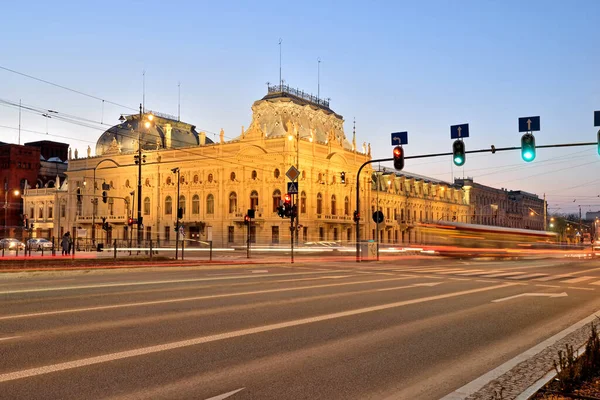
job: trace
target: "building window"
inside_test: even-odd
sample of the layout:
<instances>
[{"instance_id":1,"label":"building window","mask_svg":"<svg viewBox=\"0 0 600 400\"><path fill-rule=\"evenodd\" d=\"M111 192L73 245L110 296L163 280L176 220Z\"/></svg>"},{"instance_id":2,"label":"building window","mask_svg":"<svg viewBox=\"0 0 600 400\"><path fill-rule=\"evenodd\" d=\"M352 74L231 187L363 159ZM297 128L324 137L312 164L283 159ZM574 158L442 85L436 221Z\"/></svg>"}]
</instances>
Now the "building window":
<instances>
[{"instance_id":1,"label":"building window","mask_svg":"<svg viewBox=\"0 0 600 400\"><path fill-rule=\"evenodd\" d=\"M108 207L109 215L112 216L114 215L114 199L110 198L112 199L109 199Z\"/></svg>"},{"instance_id":2,"label":"building window","mask_svg":"<svg viewBox=\"0 0 600 400\"><path fill-rule=\"evenodd\" d=\"M233 243L234 241L234 226L228 226L228 243Z\"/></svg>"},{"instance_id":3,"label":"building window","mask_svg":"<svg viewBox=\"0 0 600 400\"><path fill-rule=\"evenodd\" d=\"M35 218L35 214L34 209L32 206L30 209L29 217L31 218ZM82 202L78 202L79 205Z\"/></svg>"},{"instance_id":4,"label":"building window","mask_svg":"<svg viewBox=\"0 0 600 400\"><path fill-rule=\"evenodd\" d=\"M302 191L301 193L300 200L300 209L302 214L306 214L306 192Z\"/></svg>"},{"instance_id":5,"label":"building window","mask_svg":"<svg viewBox=\"0 0 600 400\"><path fill-rule=\"evenodd\" d=\"M66 204L61 204L60 209L60 216L61 218L65 218L66 214Z\"/></svg>"},{"instance_id":6,"label":"building window","mask_svg":"<svg viewBox=\"0 0 600 400\"><path fill-rule=\"evenodd\" d=\"M48 208L48 219L52 219L53 217L53 206L49 205Z\"/></svg>"},{"instance_id":7,"label":"building window","mask_svg":"<svg viewBox=\"0 0 600 400\"><path fill-rule=\"evenodd\" d=\"M165 215L172 215L172 198L169 196L167 196L165 200Z\"/></svg>"},{"instance_id":8,"label":"building window","mask_svg":"<svg viewBox=\"0 0 600 400\"><path fill-rule=\"evenodd\" d=\"M130 183L128 179L125 181L125 185L128 189L130 187Z\"/></svg>"},{"instance_id":9,"label":"building window","mask_svg":"<svg viewBox=\"0 0 600 400\"><path fill-rule=\"evenodd\" d=\"M336 197L337 196L333 195L331 197L331 215L336 215Z\"/></svg>"},{"instance_id":10,"label":"building window","mask_svg":"<svg viewBox=\"0 0 600 400\"><path fill-rule=\"evenodd\" d=\"M323 194L319 193L317 195L317 214L322 214L322 195Z\"/></svg>"},{"instance_id":11,"label":"building window","mask_svg":"<svg viewBox=\"0 0 600 400\"><path fill-rule=\"evenodd\" d=\"M185 184L185 178L184 176L180 176L180 182L181 184Z\"/></svg>"},{"instance_id":12,"label":"building window","mask_svg":"<svg viewBox=\"0 0 600 400\"><path fill-rule=\"evenodd\" d=\"M279 244L279 226L272 226L272 243L275 244Z\"/></svg>"},{"instance_id":13,"label":"building window","mask_svg":"<svg viewBox=\"0 0 600 400\"><path fill-rule=\"evenodd\" d=\"M259 209L258 208L258 202L259 198L258 193L257 191L252 191L250 195L250 209L255 210Z\"/></svg>"},{"instance_id":14,"label":"building window","mask_svg":"<svg viewBox=\"0 0 600 400\"><path fill-rule=\"evenodd\" d=\"M254 169L251 174L251 179L256 180L257 178L257 173Z\"/></svg>"},{"instance_id":15,"label":"building window","mask_svg":"<svg viewBox=\"0 0 600 400\"><path fill-rule=\"evenodd\" d=\"M148 178L146 178L145 183L146 186L150 186L150 179ZM113 187L112 184L112 180L110 186Z\"/></svg>"},{"instance_id":16,"label":"building window","mask_svg":"<svg viewBox=\"0 0 600 400\"><path fill-rule=\"evenodd\" d=\"M146 215L150 215L150 199L149 197L145 197L144 199L144 203L143 214Z\"/></svg>"},{"instance_id":17,"label":"building window","mask_svg":"<svg viewBox=\"0 0 600 400\"><path fill-rule=\"evenodd\" d=\"M179 202L178 207L183 210L183 215L185 215L186 211L186 201L185 196L181 195L179 198Z\"/></svg>"},{"instance_id":18,"label":"building window","mask_svg":"<svg viewBox=\"0 0 600 400\"><path fill-rule=\"evenodd\" d=\"M199 214L200 203L200 199L198 195L194 195L192 199L192 214Z\"/></svg>"},{"instance_id":19,"label":"building window","mask_svg":"<svg viewBox=\"0 0 600 400\"><path fill-rule=\"evenodd\" d=\"M211 194L210 193L207 197L206 204L206 214L214 214L214 196Z\"/></svg>"},{"instance_id":20,"label":"building window","mask_svg":"<svg viewBox=\"0 0 600 400\"><path fill-rule=\"evenodd\" d=\"M325 239L324 229L323 227L319 227L319 239L320 241L324 241Z\"/></svg>"},{"instance_id":21,"label":"building window","mask_svg":"<svg viewBox=\"0 0 600 400\"><path fill-rule=\"evenodd\" d=\"M230 176L230 180L233 181L235 181L236 177L236 176L235 172L231 172Z\"/></svg>"},{"instance_id":22,"label":"building window","mask_svg":"<svg viewBox=\"0 0 600 400\"><path fill-rule=\"evenodd\" d=\"M171 185L172 183L172 179L169 175L169 177L167 177L166 182L167 185Z\"/></svg>"},{"instance_id":23,"label":"building window","mask_svg":"<svg viewBox=\"0 0 600 400\"><path fill-rule=\"evenodd\" d=\"M40 205L38 211L38 217L39 219L43 219L43 205Z\"/></svg>"},{"instance_id":24,"label":"building window","mask_svg":"<svg viewBox=\"0 0 600 400\"><path fill-rule=\"evenodd\" d=\"M211 183L213 182L213 175L211 172L208 176L208 182Z\"/></svg>"},{"instance_id":25,"label":"building window","mask_svg":"<svg viewBox=\"0 0 600 400\"><path fill-rule=\"evenodd\" d=\"M338 241L338 228L334 228L333 231L333 239L334 241Z\"/></svg>"},{"instance_id":26,"label":"building window","mask_svg":"<svg viewBox=\"0 0 600 400\"><path fill-rule=\"evenodd\" d=\"M323 177L323 175L324 174L320 173L318 175L318 182L321 182Z\"/></svg>"},{"instance_id":27,"label":"building window","mask_svg":"<svg viewBox=\"0 0 600 400\"><path fill-rule=\"evenodd\" d=\"M306 173L307 172L303 171L301 173L301 178L304 179L306 178Z\"/></svg>"},{"instance_id":28,"label":"building window","mask_svg":"<svg viewBox=\"0 0 600 400\"><path fill-rule=\"evenodd\" d=\"M197 174L193 176L193 183L197 184L199 182L199 178Z\"/></svg>"},{"instance_id":29,"label":"building window","mask_svg":"<svg viewBox=\"0 0 600 400\"><path fill-rule=\"evenodd\" d=\"M170 241L170 233L171 231L169 226L165 226L164 234L165 232L164 238L167 243Z\"/></svg>"},{"instance_id":30,"label":"building window","mask_svg":"<svg viewBox=\"0 0 600 400\"><path fill-rule=\"evenodd\" d=\"M349 214L350 203L349 202L349 198L346 196L344 200L344 215L348 216Z\"/></svg>"},{"instance_id":31,"label":"building window","mask_svg":"<svg viewBox=\"0 0 600 400\"><path fill-rule=\"evenodd\" d=\"M274 172L274 176L275 178L279 178L280 177L280 173L279 169L275 169Z\"/></svg>"},{"instance_id":32,"label":"building window","mask_svg":"<svg viewBox=\"0 0 600 400\"><path fill-rule=\"evenodd\" d=\"M273 192L273 212L277 212L281 202L281 193L278 189Z\"/></svg>"},{"instance_id":33,"label":"building window","mask_svg":"<svg viewBox=\"0 0 600 400\"><path fill-rule=\"evenodd\" d=\"M235 213L237 210L237 195L235 192L231 192L229 196L229 213Z\"/></svg>"}]
</instances>

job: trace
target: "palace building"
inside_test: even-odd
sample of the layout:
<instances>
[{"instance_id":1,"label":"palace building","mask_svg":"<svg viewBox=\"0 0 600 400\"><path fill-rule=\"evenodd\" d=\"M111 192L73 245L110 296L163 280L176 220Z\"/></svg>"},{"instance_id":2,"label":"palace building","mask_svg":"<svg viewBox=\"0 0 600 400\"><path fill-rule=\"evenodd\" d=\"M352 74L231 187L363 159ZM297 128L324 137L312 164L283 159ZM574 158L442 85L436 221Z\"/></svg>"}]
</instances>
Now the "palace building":
<instances>
[{"instance_id":1,"label":"palace building","mask_svg":"<svg viewBox=\"0 0 600 400\"><path fill-rule=\"evenodd\" d=\"M215 246L245 245L248 233L251 242L264 245L286 244L290 242L290 219L278 217L277 210L287 190L286 172L293 165L299 170L297 204L298 219L297 236L299 243L322 241L355 242L356 234L353 213L356 208L356 180L359 167L371 158L370 144L357 145L355 130L350 140L343 130L344 118L330 109L329 102L288 87L269 86L267 95L252 104L252 122L237 138L226 140L222 129L215 143L190 125L168 115L148 112L121 117L121 123L107 130L98 140L94 157L88 147L87 158L69 154L67 181L41 193L31 188L24 195L25 209L40 207L40 202L50 201L59 208L48 232L57 237L69 230L80 240L108 243L137 237L137 225L128 226L128 218L137 218L138 166L135 159L140 145L142 149L141 197L142 237L161 245L174 241L178 207L183 211L182 224L187 246L210 239ZM368 165L362 171L360 177L360 240L379 238L384 243L412 243L422 241L417 222L465 221L471 209L465 191L458 185L395 170L374 170ZM377 227L370 215L378 209L384 213L384 221ZM249 227L243 221L249 209L255 210L255 217ZM179 167L179 183L174 171Z\"/></svg>"}]
</instances>

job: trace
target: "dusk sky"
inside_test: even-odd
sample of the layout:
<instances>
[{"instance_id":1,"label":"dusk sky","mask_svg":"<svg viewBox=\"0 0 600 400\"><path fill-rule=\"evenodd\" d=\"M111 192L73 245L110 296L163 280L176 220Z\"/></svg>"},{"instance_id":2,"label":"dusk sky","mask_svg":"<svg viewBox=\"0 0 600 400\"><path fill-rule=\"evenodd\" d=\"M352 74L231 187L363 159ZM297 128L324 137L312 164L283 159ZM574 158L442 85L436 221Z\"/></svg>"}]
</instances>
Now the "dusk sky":
<instances>
[{"instance_id":1,"label":"dusk sky","mask_svg":"<svg viewBox=\"0 0 600 400\"><path fill-rule=\"evenodd\" d=\"M352 138L352 120L356 119L357 143L371 142L373 158L391 158L390 132L409 131L406 155L451 151L450 125L469 122L471 138L465 139L467 150L520 145L517 117L541 115L541 131L536 133L536 144L596 142L598 128L593 126L593 112L600 109L600 51L600 2L503 1L293 2L172 2L156 1L134 2L34 2L2 4L0 82L0 141L17 143L18 109L4 102L21 103L88 120L83 126L23 111L21 142L46 139L67 142L82 154L123 113L133 113L142 100L142 72L146 70L146 108L177 115L177 84L181 81L181 119L209 133L209 137L223 128L227 138L235 138L251 120L251 104L266 94L266 82L276 83L279 78L279 37L282 41L283 79L292 86L317 94L317 61L320 57L320 97L331 98L331 109L344 116L346 136ZM452 167L451 157L407 162L404 170L449 181L454 177L468 176L487 185L547 195L550 212L600 211L600 157L595 146L549 150L539 148L534 163L522 162L519 151L467 156L465 168ZM8 68L107 100L96 100L10 72ZM129 109L111 105L108 101L133 108Z\"/></svg>"}]
</instances>

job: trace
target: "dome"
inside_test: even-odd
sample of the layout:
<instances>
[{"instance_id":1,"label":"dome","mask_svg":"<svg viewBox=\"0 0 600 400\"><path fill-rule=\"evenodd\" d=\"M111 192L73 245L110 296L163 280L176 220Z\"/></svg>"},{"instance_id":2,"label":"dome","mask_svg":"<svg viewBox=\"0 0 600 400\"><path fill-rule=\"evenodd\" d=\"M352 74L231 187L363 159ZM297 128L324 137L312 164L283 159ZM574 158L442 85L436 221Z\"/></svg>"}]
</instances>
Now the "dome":
<instances>
[{"instance_id":1,"label":"dome","mask_svg":"<svg viewBox=\"0 0 600 400\"><path fill-rule=\"evenodd\" d=\"M139 114L135 114L121 117L125 120L121 124L113 126L103 133L97 141L95 155L101 155L115 153L125 153L137 151L138 134L141 138L142 150L154 150L198 146L202 141L202 144L209 144L214 142L195 131L195 126L179 121L173 117L158 113L147 113L143 115L141 125L139 119Z\"/></svg>"}]
</instances>

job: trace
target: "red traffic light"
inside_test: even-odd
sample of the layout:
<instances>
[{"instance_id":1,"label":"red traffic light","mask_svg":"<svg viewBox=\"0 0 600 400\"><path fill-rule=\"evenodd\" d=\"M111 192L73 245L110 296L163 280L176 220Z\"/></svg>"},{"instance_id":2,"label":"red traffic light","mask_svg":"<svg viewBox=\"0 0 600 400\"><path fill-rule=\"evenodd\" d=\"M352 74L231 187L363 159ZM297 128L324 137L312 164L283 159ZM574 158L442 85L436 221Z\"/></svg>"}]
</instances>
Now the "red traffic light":
<instances>
[{"instance_id":1,"label":"red traffic light","mask_svg":"<svg viewBox=\"0 0 600 400\"><path fill-rule=\"evenodd\" d=\"M134 218L129 218L128 221L128 225L131 225L129 226L133 225L134 220L132 219Z\"/></svg>"},{"instance_id":2,"label":"red traffic light","mask_svg":"<svg viewBox=\"0 0 600 400\"><path fill-rule=\"evenodd\" d=\"M397 170L402 170L404 166L404 152L402 147L400 146L396 146L393 150L393 156L394 168Z\"/></svg>"},{"instance_id":3,"label":"red traffic light","mask_svg":"<svg viewBox=\"0 0 600 400\"><path fill-rule=\"evenodd\" d=\"M288 193L287 192L284 196L284 202L287 203L291 202L291 195Z\"/></svg>"}]
</instances>

